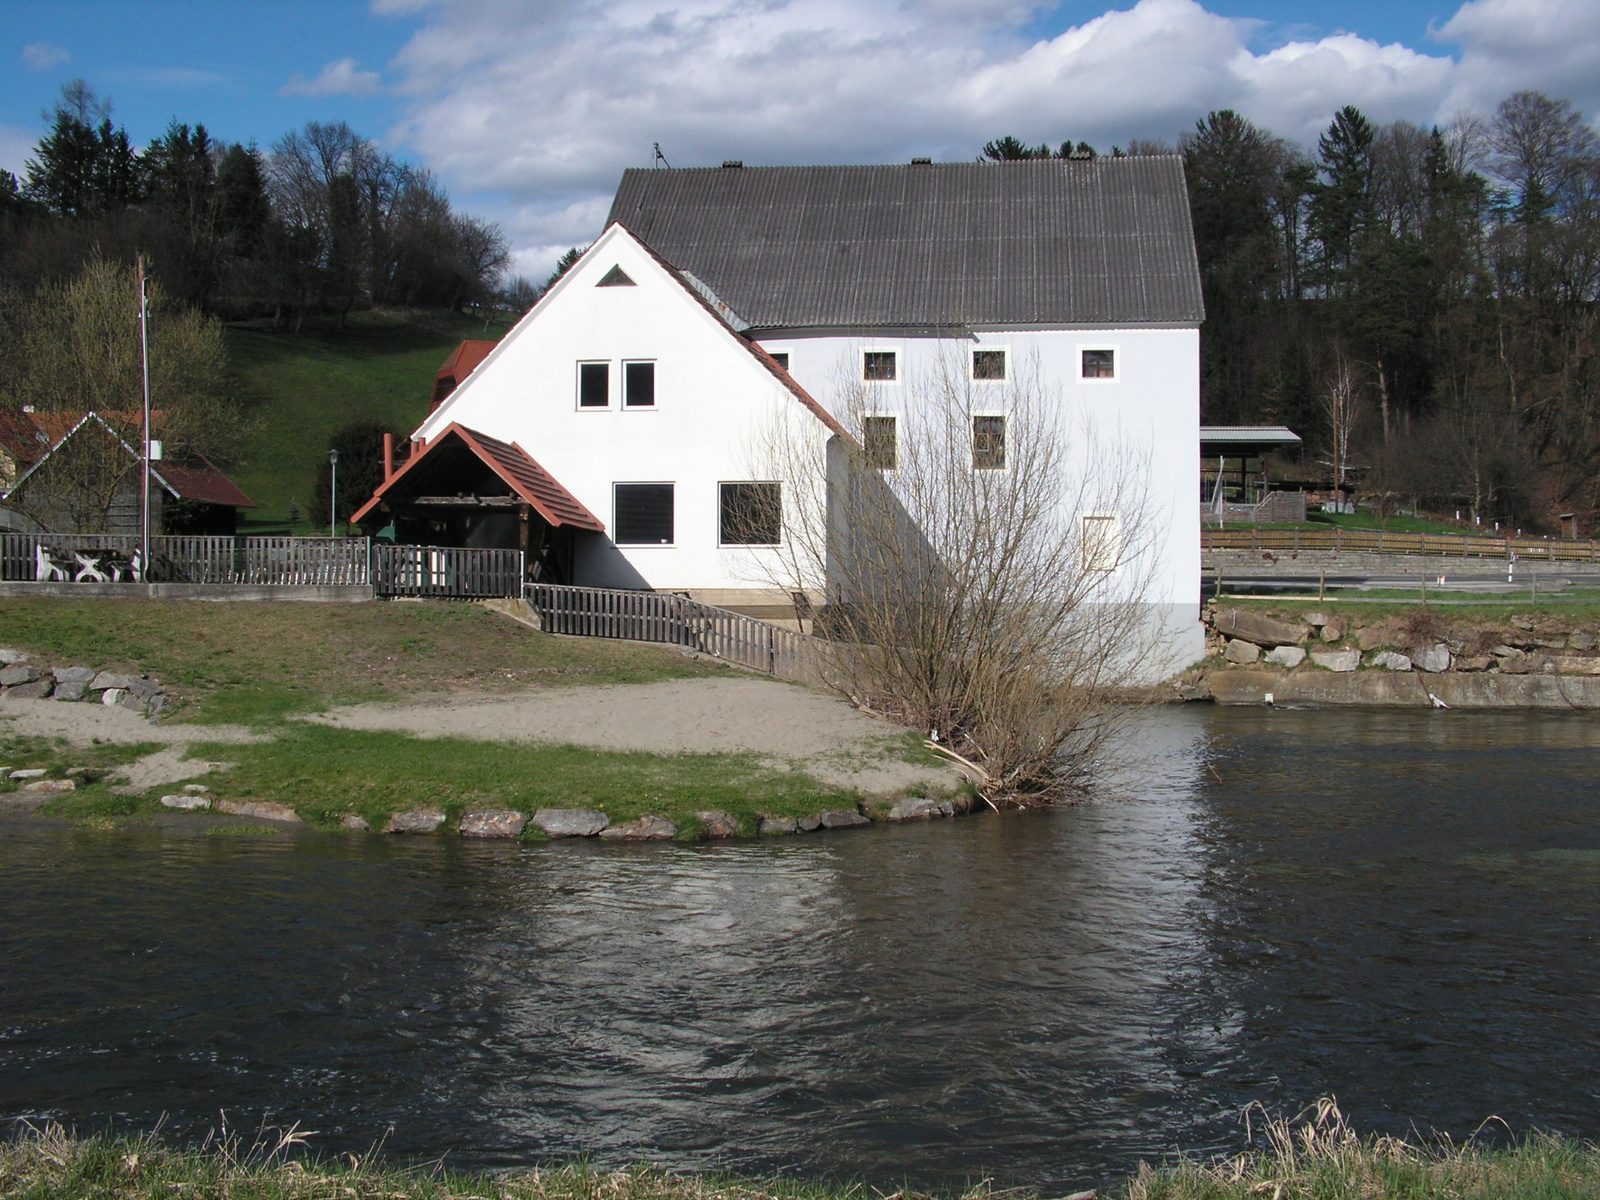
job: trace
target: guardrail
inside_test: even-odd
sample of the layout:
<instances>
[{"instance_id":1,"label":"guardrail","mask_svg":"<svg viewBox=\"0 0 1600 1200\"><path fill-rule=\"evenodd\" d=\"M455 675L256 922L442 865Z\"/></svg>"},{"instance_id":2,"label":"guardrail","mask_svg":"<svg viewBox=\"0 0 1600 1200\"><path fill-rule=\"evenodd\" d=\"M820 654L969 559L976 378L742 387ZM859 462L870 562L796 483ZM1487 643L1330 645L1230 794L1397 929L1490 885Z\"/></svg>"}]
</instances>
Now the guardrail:
<instances>
[{"instance_id":1,"label":"guardrail","mask_svg":"<svg viewBox=\"0 0 1600 1200\"><path fill-rule=\"evenodd\" d=\"M376 594L380 596L409 596L451 598L514 597L520 594L524 577L524 553L519 550L396 545L379 543L373 549L372 578Z\"/></svg>"},{"instance_id":2,"label":"guardrail","mask_svg":"<svg viewBox=\"0 0 1600 1200\"><path fill-rule=\"evenodd\" d=\"M813 638L753 618L669 593L529 583L523 596L539 615L543 629L553 633L654 642L689 647L713 657L793 681L813 678L817 669Z\"/></svg>"},{"instance_id":3,"label":"guardrail","mask_svg":"<svg viewBox=\"0 0 1600 1200\"><path fill-rule=\"evenodd\" d=\"M1315 530L1201 529L1202 550L1244 550L1298 553L1303 551L1360 552L1486 558L1600 563L1600 543L1512 537L1496 538L1477 535L1412 534L1373 530Z\"/></svg>"}]
</instances>

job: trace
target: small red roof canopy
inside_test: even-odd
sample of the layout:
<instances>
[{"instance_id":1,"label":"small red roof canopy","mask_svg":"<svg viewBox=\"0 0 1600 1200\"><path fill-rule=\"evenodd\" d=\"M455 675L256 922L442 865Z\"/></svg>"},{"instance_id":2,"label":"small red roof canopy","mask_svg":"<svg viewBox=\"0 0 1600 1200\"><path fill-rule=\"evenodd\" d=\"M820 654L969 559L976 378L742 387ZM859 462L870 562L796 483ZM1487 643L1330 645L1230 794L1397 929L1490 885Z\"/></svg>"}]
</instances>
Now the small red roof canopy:
<instances>
[{"instance_id":1,"label":"small red roof canopy","mask_svg":"<svg viewBox=\"0 0 1600 1200\"><path fill-rule=\"evenodd\" d=\"M498 344L494 341L482 340L464 340L457 346L437 372L431 402L435 407L451 394Z\"/></svg>"}]
</instances>

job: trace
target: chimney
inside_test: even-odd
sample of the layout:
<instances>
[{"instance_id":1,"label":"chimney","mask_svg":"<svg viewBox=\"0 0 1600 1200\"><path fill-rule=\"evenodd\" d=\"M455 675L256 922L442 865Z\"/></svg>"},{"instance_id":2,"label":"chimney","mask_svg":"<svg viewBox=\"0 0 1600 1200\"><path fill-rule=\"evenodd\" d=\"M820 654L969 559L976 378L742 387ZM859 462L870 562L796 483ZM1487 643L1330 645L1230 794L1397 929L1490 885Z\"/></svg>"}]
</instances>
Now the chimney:
<instances>
[{"instance_id":1,"label":"chimney","mask_svg":"<svg viewBox=\"0 0 1600 1200\"><path fill-rule=\"evenodd\" d=\"M384 476L386 484L394 474L394 444L393 433L385 432L382 436L382 441Z\"/></svg>"}]
</instances>

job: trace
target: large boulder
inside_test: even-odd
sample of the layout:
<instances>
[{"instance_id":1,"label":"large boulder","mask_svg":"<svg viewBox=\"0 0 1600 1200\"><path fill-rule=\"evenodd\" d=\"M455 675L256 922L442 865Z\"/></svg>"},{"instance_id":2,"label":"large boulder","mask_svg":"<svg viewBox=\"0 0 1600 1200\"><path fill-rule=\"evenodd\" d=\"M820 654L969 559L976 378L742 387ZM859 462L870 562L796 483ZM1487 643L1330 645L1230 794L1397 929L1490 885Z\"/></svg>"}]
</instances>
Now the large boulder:
<instances>
[{"instance_id":1,"label":"large boulder","mask_svg":"<svg viewBox=\"0 0 1600 1200\"><path fill-rule=\"evenodd\" d=\"M1404 672L1412 670L1412 660L1406 655L1391 651L1382 651L1375 655L1372 661L1374 666L1387 670Z\"/></svg>"},{"instance_id":2,"label":"large boulder","mask_svg":"<svg viewBox=\"0 0 1600 1200\"><path fill-rule=\"evenodd\" d=\"M797 818L795 822L797 832L814 832L823 827L822 817L818 814Z\"/></svg>"},{"instance_id":3,"label":"large boulder","mask_svg":"<svg viewBox=\"0 0 1600 1200\"><path fill-rule=\"evenodd\" d=\"M865 826L871 823L868 819L857 811L849 810L830 810L819 814L820 823L823 828L830 829L841 829Z\"/></svg>"},{"instance_id":4,"label":"large boulder","mask_svg":"<svg viewBox=\"0 0 1600 1200\"><path fill-rule=\"evenodd\" d=\"M302 823L298 814L291 806L277 802L257 800L238 800L220 799L215 802L215 810L230 815L250 817L287 823Z\"/></svg>"},{"instance_id":5,"label":"large boulder","mask_svg":"<svg viewBox=\"0 0 1600 1200\"><path fill-rule=\"evenodd\" d=\"M23 781L44 778L48 773L48 768L24 768L12 770L7 777L15 781Z\"/></svg>"},{"instance_id":6,"label":"large boulder","mask_svg":"<svg viewBox=\"0 0 1600 1200\"><path fill-rule=\"evenodd\" d=\"M72 792L76 790L76 781L69 779L37 779L30 782L24 783L17 790L22 793L35 794L56 794Z\"/></svg>"},{"instance_id":7,"label":"large boulder","mask_svg":"<svg viewBox=\"0 0 1600 1200\"><path fill-rule=\"evenodd\" d=\"M28 656L25 652L9 648L0 647L0 665L10 665L25 662Z\"/></svg>"},{"instance_id":8,"label":"large boulder","mask_svg":"<svg viewBox=\"0 0 1600 1200\"><path fill-rule=\"evenodd\" d=\"M206 796L182 794L173 794L160 797L160 804L168 808L185 811L199 811L208 810L211 806L211 802Z\"/></svg>"},{"instance_id":9,"label":"large boulder","mask_svg":"<svg viewBox=\"0 0 1600 1200\"><path fill-rule=\"evenodd\" d=\"M596 836L611 824L606 814L590 810L558 809L546 809L542 808L533 813L532 822L553 839Z\"/></svg>"},{"instance_id":10,"label":"large boulder","mask_svg":"<svg viewBox=\"0 0 1600 1200\"><path fill-rule=\"evenodd\" d=\"M6 687L4 691L5 696L16 699L44 699L50 696L54 685L53 680L46 678L41 678L32 682Z\"/></svg>"},{"instance_id":11,"label":"large boulder","mask_svg":"<svg viewBox=\"0 0 1600 1200\"><path fill-rule=\"evenodd\" d=\"M1253 642L1240 639L1229 640L1223 656L1227 662L1239 665L1245 665L1257 662L1261 656L1261 648Z\"/></svg>"},{"instance_id":12,"label":"large boulder","mask_svg":"<svg viewBox=\"0 0 1600 1200\"><path fill-rule=\"evenodd\" d=\"M1410 655L1413 667L1421 671L1431 673L1441 673L1450 669L1452 657L1449 647L1441 642L1411 648Z\"/></svg>"},{"instance_id":13,"label":"large boulder","mask_svg":"<svg viewBox=\"0 0 1600 1200\"><path fill-rule=\"evenodd\" d=\"M361 832L370 831L371 827L370 822L364 817L355 813L345 813L340 818L339 824L344 829Z\"/></svg>"},{"instance_id":14,"label":"large boulder","mask_svg":"<svg viewBox=\"0 0 1600 1200\"><path fill-rule=\"evenodd\" d=\"M1326 643L1334 643L1339 641L1345 636L1347 628L1343 619L1336 617L1330 619L1321 627L1321 640Z\"/></svg>"},{"instance_id":15,"label":"large boulder","mask_svg":"<svg viewBox=\"0 0 1600 1200\"><path fill-rule=\"evenodd\" d=\"M0 669L0 687L14 687L34 682L40 678L40 673L37 668L23 664L11 664Z\"/></svg>"},{"instance_id":16,"label":"large boulder","mask_svg":"<svg viewBox=\"0 0 1600 1200\"><path fill-rule=\"evenodd\" d=\"M797 832L797 821L793 818L764 817L760 820L759 833L765 835L785 835Z\"/></svg>"},{"instance_id":17,"label":"large boulder","mask_svg":"<svg viewBox=\"0 0 1600 1200\"><path fill-rule=\"evenodd\" d=\"M1236 608L1221 608L1216 613L1212 622L1216 630L1230 638L1243 640L1265 647L1303 642L1310 636L1310 627L1302 622L1288 622L1249 610Z\"/></svg>"},{"instance_id":18,"label":"large boulder","mask_svg":"<svg viewBox=\"0 0 1600 1200\"><path fill-rule=\"evenodd\" d=\"M1357 631L1357 641L1360 648L1364 652L1382 647L1402 644L1405 639L1405 633L1399 622L1391 619L1385 619Z\"/></svg>"},{"instance_id":19,"label":"large boulder","mask_svg":"<svg viewBox=\"0 0 1600 1200\"><path fill-rule=\"evenodd\" d=\"M912 820L922 820L951 815L953 807L922 797L907 797L897 802L888 809L884 815L885 819L892 822L900 822Z\"/></svg>"},{"instance_id":20,"label":"large boulder","mask_svg":"<svg viewBox=\"0 0 1600 1200\"><path fill-rule=\"evenodd\" d=\"M706 810L693 813L701 823L703 836L709 839L722 839L737 836L739 832L739 821L733 815L721 810Z\"/></svg>"},{"instance_id":21,"label":"large boulder","mask_svg":"<svg viewBox=\"0 0 1600 1200\"><path fill-rule=\"evenodd\" d=\"M1600 658L1577 656L1554 656L1551 661L1560 675L1600 675Z\"/></svg>"},{"instance_id":22,"label":"large boulder","mask_svg":"<svg viewBox=\"0 0 1600 1200\"><path fill-rule=\"evenodd\" d=\"M134 681L133 677L102 671L94 675L89 684L89 690L96 691L103 691L114 688L121 689L125 691L131 687Z\"/></svg>"},{"instance_id":23,"label":"large boulder","mask_svg":"<svg viewBox=\"0 0 1600 1200\"><path fill-rule=\"evenodd\" d=\"M433 834L445 823L446 817L444 811L417 809L395 814L391 817L388 828L389 832L397 834Z\"/></svg>"},{"instance_id":24,"label":"large boulder","mask_svg":"<svg viewBox=\"0 0 1600 1200\"><path fill-rule=\"evenodd\" d=\"M69 684L76 684L86 686L95 678L97 673L93 668L75 666L73 667L58 667L52 668L52 674L58 685Z\"/></svg>"},{"instance_id":25,"label":"large boulder","mask_svg":"<svg viewBox=\"0 0 1600 1200\"><path fill-rule=\"evenodd\" d=\"M1569 646L1573 649L1581 651L1593 651L1600 643L1593 631L1579 629L1571 633L1568 640Z\"/></svg>"},{"instance_id":26,"label":"large boulder","mask_svg":"<svg viewBox=\"0 0 1600 1200\"><path fill-rule=\"evenodd\" d=\"M522 833L526 823L525 817L519 812L512 810L487 810L467 813L462 816L459 823L460 836L475 838L516 838Z\"/></svg>"},{"instance_id":27,"label":"large boulder","mask_svg":"<svg viewBox=\"0 0 1600 1200\"><path fill-rule=\"evenodd\" d=\"M677 826L671 821L658 815L646 814L632 821L610 826L600 832L599 837L605 840L640 841L669 840L677 834Z\"/></svg>"},{"instance_id":28,"label":"large boulder","mask_svg":"<svg viewBox=\"0 0 1600 1200\"><path fill-rule=\"evenodd\" d=\"M1299 646L1289 645L1284 645L1273 648L1265 654L1263 658L1266 662L1292 669L1300 665L1306 659L1306 651Z\"/></svg>"},{"instance_id":29,"label":"large boulder","mask_svg":"<svg viewBox=\"0 0 1600 1200\"><path fill-rule=\"evenodd\" d=\"M86 685L78 681L71 681L67 682L58 682L54 688L53 699L60 701L75 702L83 699L86 689Z\"/></svg>"},{"instance_id":30,"label":"large boulder","mask_svg":"<svg viewBox=\"0 0 1600 1200\"><path fill-rule=\"evenodd\" d=\"M1343 650L1313 650L1309 656L1313 664L1329 671L1340 673L1355 672L1361 663L1361 652L1352 648Z\"/></svg>"}]
</instances>

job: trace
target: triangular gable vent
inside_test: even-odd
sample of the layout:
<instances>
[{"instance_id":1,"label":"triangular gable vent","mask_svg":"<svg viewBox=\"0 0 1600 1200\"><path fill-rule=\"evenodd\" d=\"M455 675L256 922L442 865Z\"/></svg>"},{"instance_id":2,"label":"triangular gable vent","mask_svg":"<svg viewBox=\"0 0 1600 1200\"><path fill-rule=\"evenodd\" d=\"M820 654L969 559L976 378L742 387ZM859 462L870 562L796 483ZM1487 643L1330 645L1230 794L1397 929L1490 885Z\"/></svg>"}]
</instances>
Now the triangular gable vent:
<instances>
[{"instance_id":1,"label":"triangular gable vent","mask_svg":"<svg viewBox=\"0 0 1600 1200\"><path fill-rule=\"evenodd\" d=\"M634 281L625 273L619 265L614 265L595 286L602 287L627 286L636 286Z\"/></svg>"}]
</instances>

